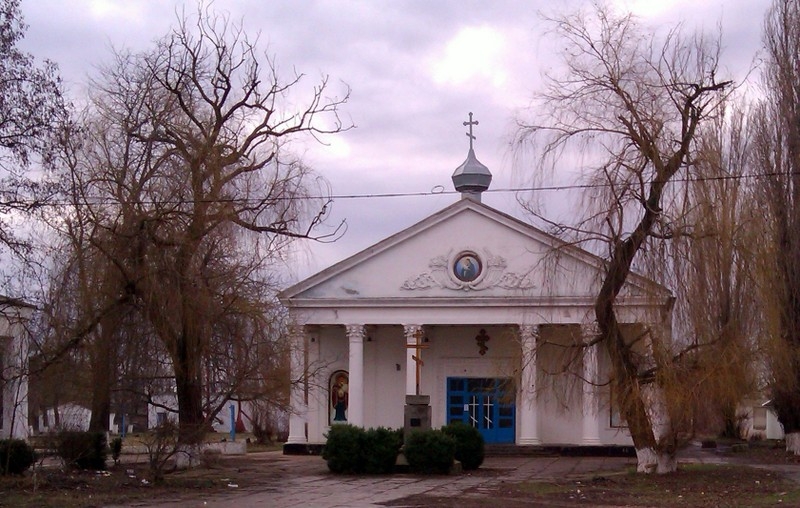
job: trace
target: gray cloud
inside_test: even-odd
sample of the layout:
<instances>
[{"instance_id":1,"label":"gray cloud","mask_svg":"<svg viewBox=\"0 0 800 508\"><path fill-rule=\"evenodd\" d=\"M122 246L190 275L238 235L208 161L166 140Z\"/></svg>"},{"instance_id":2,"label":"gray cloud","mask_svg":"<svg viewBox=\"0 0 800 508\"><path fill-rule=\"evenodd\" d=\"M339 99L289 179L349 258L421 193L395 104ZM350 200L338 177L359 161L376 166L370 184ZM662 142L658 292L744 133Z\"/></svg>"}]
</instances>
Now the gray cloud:
<instances>
[{"instance_id":1,"label":"gray cloud","mask_svg":"<svg viewBox=\"0 0 800 508\"><path fill-rule=\"evenodd\" d=\"M333 194L423 192L440 185L450 191L450 174L465 158L468 144L462 124L472 110L481 124L476 128L478 157L495 174L495 189L522 179L513 173L507 150L509 124L516 108L525 107L544 70L558 66L537 9L554 10L546 0L463 1L393 0L350 1L340 0L216 0L212 5L215 10L228 12L232 20L242 20L248 34L260 33L260 40L268 54L275 55L281 74L306 73L305 87L314 85L322 74L330 76L333 89L340 92L346 82L352 89L352 99L343 112L359 127L341 135L328 147L310 143L300 147L309 162L331 182ZM24 0L22 8L30 28L24 46L38 57L56 61L74 94L79 97L93 67L109 60L109 47L147 50L152 41L166 34L181 9L193 11L195 3L121 0ZM453 194L434 197L337 200L331 219L333 224L346 217L350 226L347 236L333 245L311 246L308 261L294 268L299 276L307 275L410 225L457 199ZM720 21L724 27L725 62L740 78L758 46L761 23L768 0L711 1L705 2L676 1L676 7L649 20L655 25L681 20L711 29ZM446 71L447 45L466 28L492 30L504 38L503 50L485 60L493 72L481 73L482 67L465 79L438 80L436 76ZM511 194L491 194L486 201L510 213L519 214ZM480 61L480 44L471 59L466 54L465 67ZM503 83L495 82L501 71L505 76ZM587 4L576 0L565 5Z\"/></svg>"}]
</instances>

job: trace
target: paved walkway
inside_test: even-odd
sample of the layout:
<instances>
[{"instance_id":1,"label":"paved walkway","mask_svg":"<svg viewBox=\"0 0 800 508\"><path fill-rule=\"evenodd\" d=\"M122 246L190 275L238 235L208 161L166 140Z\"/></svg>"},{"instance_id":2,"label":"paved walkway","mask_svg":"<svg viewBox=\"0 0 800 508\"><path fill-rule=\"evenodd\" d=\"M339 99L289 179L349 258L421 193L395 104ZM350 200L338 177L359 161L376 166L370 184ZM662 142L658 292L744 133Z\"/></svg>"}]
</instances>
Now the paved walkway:
<instances>
[{"instance_id":1,"label":"paved walkway","mask_svg":"<svg viewBox=\"0 0 800 508\"><path fill-rule=\"evenodd\" d=\"M328 472L325 462L319 456L285 456L278 452L261 453L254 459L264 463L257 466L264 473L257 486L234 485L230 491L203 498L149 504L140 502L128 506L144 508L180 508L187 507L242 508L254 506L330 508L343 507L374 507L387 502L419 494L442 497L455 497L470 489L479 493L484 485L487 490L499 481L518 482L535 479L542 480L588 474L599 474L620 471L635 464L635 459L603 457L487 457L479 473L474 475L468 473L450 476L433 476L425 477L407 474L383 476L334 476ZM679 456L680 462L724 463L728 460L710 453L692 453ZM787 470L783 473L800 482L800 466L778 466Z\"/></svg>"}]
</instances>

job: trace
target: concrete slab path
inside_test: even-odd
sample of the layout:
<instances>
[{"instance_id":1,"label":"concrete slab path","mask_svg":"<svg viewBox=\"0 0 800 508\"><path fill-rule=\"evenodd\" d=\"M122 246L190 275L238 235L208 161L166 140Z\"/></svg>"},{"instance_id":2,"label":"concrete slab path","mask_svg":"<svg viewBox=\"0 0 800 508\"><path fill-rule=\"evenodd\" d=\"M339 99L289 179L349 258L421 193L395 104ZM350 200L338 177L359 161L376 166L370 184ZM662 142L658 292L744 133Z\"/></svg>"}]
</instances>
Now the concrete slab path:
<instances>
[{"instance_id":1,"label":"concrete slab path","mask_svg":"<svg viewBox=\"0 0 800 508\"><path fill-rule=\"evenodd\" d=\"M499 481L518 482L530 479L562 478L566 476L602 471L618 471L634 463L633 459L621 458L573 457L487 457L479 474L466 473L449 476L423 476L408 474L381 476L337 476L330 474L324 461L319 456L286 456L277 452L262 453L258 460L263 463L263 477L256 486L237 485L227 492L201 498L139 502L125 506L144 508L181 508L185 507L240 508L260 506L285 508L294 507L316 507L323 508L346 507L375 507L387 502L419 494L441 497L456 497L468 490L492 485Z\"/></svg>"},{"instance_id":2,"label":"concrete slab path","mask_svg":"<svg viewBox=\"0 0 800 508\"><path fill-rule=\"evenodd\" d=\"M543 480L618 472L635 465L635 459L612 457L487 457L478 474L465 473L451 476L423 476L408 474L400 474L385 476L336 476L329 473L324 461L319 456L286 456L277 451L248 456L248 460L258 460L258 471L264 470L256 485L235 485L229 491L208 496L185 497L179 500L156 500L125 505L140 508L181 508L188 507L221 508L274 507L284 508L299 507L319 508L354 507L376 507L388 502L419 494L437 497L455 497L463 495L468 491L478 495L483 488L488 489L499 481L516 483L528 480ZM728 461L714 454L704 453L691 453L680 456L681 462L723 463ZM800 480L800 466L787 466L791 471L781 471L793 479Z\"/></svg>"}]
</instances>

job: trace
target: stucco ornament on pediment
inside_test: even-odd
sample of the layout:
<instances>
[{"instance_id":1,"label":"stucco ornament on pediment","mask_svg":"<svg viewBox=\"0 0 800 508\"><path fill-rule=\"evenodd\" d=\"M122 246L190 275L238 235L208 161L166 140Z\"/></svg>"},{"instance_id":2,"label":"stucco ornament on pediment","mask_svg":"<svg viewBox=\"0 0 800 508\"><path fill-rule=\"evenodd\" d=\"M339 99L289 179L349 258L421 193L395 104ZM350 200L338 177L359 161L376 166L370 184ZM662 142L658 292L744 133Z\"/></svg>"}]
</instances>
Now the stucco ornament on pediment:
<instances>
[{"instance_id":1,"label":"stucco ornament on pediment","mask_svg":"<svg viewBox=\"0 0 800 508\"><path fill-rule=\"evenodd\" d=\"M421 290L433 288L440 288L456 290L475 291L486 290L492 288L515 289L529 289L535 287L529 273L521 274L509 271L506 259L501 256L494 255L486 249L468 249L452 250L449 253L432 258L429 263L429 270L406 280L400 288L407 290Z\"/></svg>"}]
</instances>

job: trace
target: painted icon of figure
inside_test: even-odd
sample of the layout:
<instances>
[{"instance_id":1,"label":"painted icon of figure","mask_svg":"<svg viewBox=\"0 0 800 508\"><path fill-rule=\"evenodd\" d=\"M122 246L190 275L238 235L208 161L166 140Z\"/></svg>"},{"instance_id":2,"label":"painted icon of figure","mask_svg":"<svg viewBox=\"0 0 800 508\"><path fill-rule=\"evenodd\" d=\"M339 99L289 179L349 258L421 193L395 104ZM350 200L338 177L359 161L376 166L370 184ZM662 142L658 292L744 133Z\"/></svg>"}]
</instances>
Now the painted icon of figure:
<instances>
[{"instance_id":1,"label":"painted icon of figure","mask_svg":"<svg viewBox=\"0 0 800 508\"><path fill-rule=\"evenodd\" d=\"M465 281L469 281L473 280L477 277L478 273L478 267L474 259L470 257L466 256L466 257L461 258L459 262L460 266L460 278Z\"/></svg>"},{"instance_id":2,"label":"painted icon of figure","mask_svg":"<svg viewBox=\"0 0 800 508\"><path fill-rule=\"evenodd\" d=\"M347 422L346 412L349 400L348 387L348 380L346 376L341 374L336 377L335 382L331 390L331 402L334 409L334 414L333 421L338 422Z\"/></svg>"}]
</instances>

